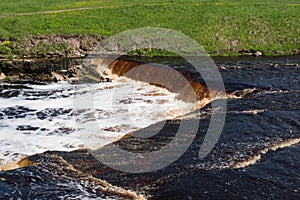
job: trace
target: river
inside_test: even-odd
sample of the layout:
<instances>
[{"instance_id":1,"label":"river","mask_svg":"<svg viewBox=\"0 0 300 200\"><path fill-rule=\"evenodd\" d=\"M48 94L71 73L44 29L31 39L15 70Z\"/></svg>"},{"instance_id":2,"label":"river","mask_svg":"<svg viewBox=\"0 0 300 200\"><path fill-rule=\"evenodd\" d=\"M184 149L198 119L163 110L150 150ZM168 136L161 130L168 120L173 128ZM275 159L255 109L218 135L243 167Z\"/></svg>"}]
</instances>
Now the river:
<instances>
[{"instance_id":1,"label":"river","mask_svg":"<svg viewBox=\"0 0 300 200\"><path fill-rule=\"evenodd\" d=\"M132 199L144 198L157 199L192 199L207 198L211 199L242 198L248 199L259 198L282 198L286 197L297 199L300 195L299 156L300 128L300 76L300 56L266 57L258 58L250 57L214 58L224 81L227 97L227 108L225 124L221 135L215 147L205 158L199 159L198 152L204 139L203 135L207 130L210 118L213 112L208 101L199 108L176 98L176 94L164 88L119 76L110 82L92 83L73 85L66 82L50 83L39 82L20 84L1 84L0 97L0 165L4 168L24 167L0 173L0 198L22 198L111 199L125 198ZM97 148L114 144L133 151L153 151L154 146L160 147L171 141L179 125L183 121L190 123L199 123L197 134L188 150L177 160L165 168L153 172L134 174L118 171L100 163L92 157L86 148ZM172 68L188 71L190 67L185 60L177 58L159 58L143 59L139 61L164 64ZM156 136L145 138L133 137L141 131L158 132ZM96 134L89 129L96 125L99 132ZM79 107L78 101L83 105L93 105L86 108ZM107 181L110 185L105 188L102 180ZM15 164L23 158L23 163ZM128 133L132 135L121 138Z\"/></svg>"}]
</instances>

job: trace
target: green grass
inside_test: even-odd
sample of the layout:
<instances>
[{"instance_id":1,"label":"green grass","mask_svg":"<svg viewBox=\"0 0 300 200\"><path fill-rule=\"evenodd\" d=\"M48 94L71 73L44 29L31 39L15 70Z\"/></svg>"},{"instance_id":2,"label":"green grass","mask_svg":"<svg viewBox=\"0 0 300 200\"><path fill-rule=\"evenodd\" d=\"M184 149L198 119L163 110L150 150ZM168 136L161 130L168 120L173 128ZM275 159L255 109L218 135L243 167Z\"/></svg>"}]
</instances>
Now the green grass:
<instances>
[{"instance_id":1,"label":"green grass","mask_svg":"<svg viewBox=\"0 0 300 200\"><path fill-rule=\"evenodd\" d=\"M41 34L58 33L69 34L75 33L86 34L97 34L105 36L110 36L127 30L149 26L169 28L184 33L197 41L204 46L207 51L217 55L235 55L242 49L261 51L266 55L291 54L300 50L300 5L299 1L272 0L266 1L250 1L226 0L220 1L208 0L204 1L198 0L177 0L169 1L133 0L129 1L123 0L116 1L108 0L101 1L57 0L50 0L46 1L40 0L11 0L8 2L1 1L0 6L0 16L5 17L0 19L0 38L11 40L23 38L30 34L38 35ZM54 10L89 7L91 8L96 6L103 6L103 8L55 13L27 15L19 15L17 14Z\"/></svg>"}]
</instances>

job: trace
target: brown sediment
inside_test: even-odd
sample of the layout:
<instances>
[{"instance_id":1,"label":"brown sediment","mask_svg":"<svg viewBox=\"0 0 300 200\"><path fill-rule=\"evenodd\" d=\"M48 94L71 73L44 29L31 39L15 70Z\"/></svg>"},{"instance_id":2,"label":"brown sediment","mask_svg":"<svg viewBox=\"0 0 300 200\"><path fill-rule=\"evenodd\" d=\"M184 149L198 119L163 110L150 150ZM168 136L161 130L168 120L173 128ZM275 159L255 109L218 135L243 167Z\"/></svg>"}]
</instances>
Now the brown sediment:
<instances>
[{"instance_id":1,"label":"brown sediment","mask_svg":"<svg viewBox=\"0 0 300 200\"><path fill-rule=\"evenodd\" d=\"M10 162L6 164L0 166L0 171L4 171L11 170L24 167L31 166L35 163L34 162L30 160L26 157L20 160L21 161Z\"/></svg>"},{"instance_id":2,"label":"brown sediment","mask_svg":"<svg viewBox=\"0 0 300 200\"><path fill-rule=\"evenodd\" d=\"M250 165L254 164L260 160L264 154L268 153L270 151L275 151L279 149L285 148L299 143L300 142L300 138L295 138L285 141L281 142L274 144L273 144L266 148L264 148L260 150L254 155L240 162L236 163L235 163L231 166L228 167L230 168L237 169L246 167Z\"/></svg>"},{"instance_id":3,"label":"brown sediment","mask_svg":"<svg viewBox=\"0 0 300 200\"><path fill-rule=\"evenodd\" d=\"M21 167L23 167L32 166L35 162L32 161L26 158L23 159L18 162L18 166Z\"/></svg>"},{"instance_id":4,"label":"brown sediment","mask_svg":"<svg viewBox=\"0 0 300 200\"><path fill-rule=\"evenodd\" d=\"M237 90L233 92L229 93L225 96L227 96L227 98L234 99L239 98L243 98L247 97L247 96L252 94L260 90L257 88L246 88L248 89L238 90Z\"/></svg>"},{"instance_id":5,"label":"brown sediment","mask_svg":"<svg viewBox=\"0 0 300 200\"><path fill-rule=\"evenodd\" d=\"M0 172L3 171L11 170L16 169L22 167L18 165L18 162L10 162L6 164L0 166Z\"/></svg>"},{"instance_id":6,"label":"brown sediment","mask_svg":"<svg viewBox=\"0 0 300 200\"><path fill-rule=\"evenodd\" d=\"M50 152L45 152L42 154L38 154L31 156L25 158L18 162L14 165L10 164L11 168L7 168L2 170L11 170L23 167L34 166L33 171L37 170L38 171L44 172L45 178L47 173L52 173L52 180L61 179L66 181L70 180L75 181L82 186L88 190L86 191L92 190L95 194L110 195L120 198L118 199L122 199L143 200L147 198L142 195L138 194L134 191L113 185L104 180L99 179L92 176L81 171L76 169L70 164L60 156L53 154ZM2 179L6 182L11 180ZM41 179L43 177L38 177Z\"/></svg>"},{"instance_id":7,"label":"brown sediment","mask_svg":"<svg viewBox=\"0 0 300 200\"><path fill-rule=\"evenodd\" d=\"M123 188L109 184L108 182L104 180L98 179L90 175L85 174L80 171L76 169L61 157L56 155L51 155L52 157L56 159L59 168L57 170L61 169L65 171L64 169L74 172L71 174L75 174L75 178L80 180L81 179L85 180L92 183L95 183L102 187L100 187L95 190L101 190L106 193L116 195L120 197L120 199L125 198L129 198L135 200L145 200L146 198L142 195L130 190L127 190Z\"/></svg>"}]
</instances>

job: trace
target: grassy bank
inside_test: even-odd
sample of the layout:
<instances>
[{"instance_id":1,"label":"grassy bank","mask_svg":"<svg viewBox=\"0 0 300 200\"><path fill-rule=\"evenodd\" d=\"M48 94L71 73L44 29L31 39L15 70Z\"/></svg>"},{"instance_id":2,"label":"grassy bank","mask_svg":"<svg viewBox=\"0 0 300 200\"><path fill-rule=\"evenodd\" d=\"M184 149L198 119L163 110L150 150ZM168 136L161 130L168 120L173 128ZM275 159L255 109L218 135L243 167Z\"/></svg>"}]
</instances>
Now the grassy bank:
<instances>
[{"instance_id":1,"label":"grassy bank","mask_svg":"<svg viewBox=\"0 0 300 200\"><path fill-rule=\"evenodd\" d=\"M250 2L234 0L215 1L211 0L180 0L172 1L136 0L128 1L124 0L114 1L110 0L94 1L65 0L67 1L53 0L46 1L40 0L11 0L7 2L1 1L0 6L0 39L5 40L15 40L22 41L27 35L64 34L96 34L104 36L110 36L126 30L148 26L169 28L182 32L199 42L209 52L215 55L236 55L243 51L261 51L265 55L292 54L300 53L300 1L275 0L261 1L254 0ZM5 47L13 49L7 41L0 44L0 53L5 51ZM7 50L8 54L13 54L14 50Z\"/></svg>"}]
</instances>

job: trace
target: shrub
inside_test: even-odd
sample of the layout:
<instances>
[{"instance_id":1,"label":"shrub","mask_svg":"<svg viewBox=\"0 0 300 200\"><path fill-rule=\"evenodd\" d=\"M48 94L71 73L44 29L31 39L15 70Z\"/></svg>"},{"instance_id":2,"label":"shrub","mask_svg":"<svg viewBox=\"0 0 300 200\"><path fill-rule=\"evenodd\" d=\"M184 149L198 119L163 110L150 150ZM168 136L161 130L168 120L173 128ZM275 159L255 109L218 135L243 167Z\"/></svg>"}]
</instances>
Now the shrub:
<instances>
[{"instance_id":1,"label":"shrub","mask_svg":"<svg viewBox=\"0 0 300 200\"><path fill-rule=\"evenodd\" d=\"M11 81L10 77L6 76L3 81L6 83L10 83Z\"/></svg>"}]
</instances>

